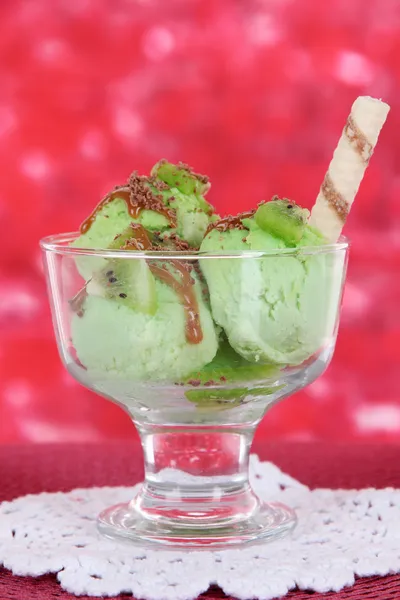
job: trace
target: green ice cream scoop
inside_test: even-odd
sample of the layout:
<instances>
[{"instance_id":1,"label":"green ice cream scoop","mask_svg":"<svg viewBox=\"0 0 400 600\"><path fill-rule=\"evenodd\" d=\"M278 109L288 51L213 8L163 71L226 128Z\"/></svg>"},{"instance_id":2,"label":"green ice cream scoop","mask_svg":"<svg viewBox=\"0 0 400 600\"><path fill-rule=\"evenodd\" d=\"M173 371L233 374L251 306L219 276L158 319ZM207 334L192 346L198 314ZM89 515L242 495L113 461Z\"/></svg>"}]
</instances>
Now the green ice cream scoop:
<instances>
[{"instance_id":1,"label":"green ice cream scoop","mask_svg":"<svg viewBox=\"0 0 400 600\"><path fill-rule=\"evenodd\" d=\"M260 206L255 213L223 220L208 232L201 246L201 252L221 253L260 252L258 256L233 258L228 256L201 261L201 266L208 285L213 318L224 330L231 345L238 354L253 362L265 361L283 365L297 365L307 359L320 348L333 333L341 281L335 273L341 273L341 269L336 269L338 258L328 252L313 252L311 247L325 245L325 241L321 234L306 224L306 212L289 201L274 198L272 202ZM310 252L301 250L311 246Z\"/></svg>"},{"instance_id":2,"label":"green ice cream scoop","mask_svg":"<svg viewBox=\"0 0 400 600\"><path fill-rule=\"evenodd\" d=\"M194 284L193 291L197 300L199 322L201 326L201 340L188 339L187 316L179 296L173 288L162 281L156 275L154 279L155 297L155 309L151 314L142 310L136 310L122 301L100 295L89 293L79 313L74 315L72 321L72 341L80 361L89 371L102 377L122 381L166 381L173 382L185 377L194 369L200 369L214 358L218 348L217 335L209 309L203 299L200 284L193 273ZM121 263L127 259L117 259Z\"/></svg>"},{"instance_id":3,"label":"green ice cream scoop","mask_svg":"<svg viewBox=\"0 0 400 600\"><path fill-rule=\"evenodd\" d=\"M80 229L81 235L73 242L73 246L83 248L108 248L116 235L127 228L130 223L135 222L140 223L148 232L175 233L192 247L198 247L210 222L216 219L212 206L205 200L204 195L208 190L209 186L207 178L193 173L189 167L171 164L161 160L153 169L150 177L139 176L136 172L132 174L126 186L120 186L107 195L83 223Z\"/></svg>"},{"instance_id":4,"label":"green ice cream scoop","mask_svg":"<svg viewBox=\"0 0 400 600\"><path fill-rule=\"evenodd\" d=\"M73 246L125 251L122 255L78 257L76 265L87 282L79 295L79 310L72 320L72 340L79 359L86 368L99 376L124 381L175 381L189 374L193 368L200 369L214 358L218 347L217 333L204 294L204 284L190 261L179 260L173 251L188 251L191 245L198 246L212 217L212 209L200 194L202 189L180 189L172 187L155 172L151 177L131 176L128 186L116 189L103 200L81 226L81 236L74 242ZM171 181L177 185L181 185L181 181ZM146 250L150 255L140 254Z\"/></svg>"}]
</instances>

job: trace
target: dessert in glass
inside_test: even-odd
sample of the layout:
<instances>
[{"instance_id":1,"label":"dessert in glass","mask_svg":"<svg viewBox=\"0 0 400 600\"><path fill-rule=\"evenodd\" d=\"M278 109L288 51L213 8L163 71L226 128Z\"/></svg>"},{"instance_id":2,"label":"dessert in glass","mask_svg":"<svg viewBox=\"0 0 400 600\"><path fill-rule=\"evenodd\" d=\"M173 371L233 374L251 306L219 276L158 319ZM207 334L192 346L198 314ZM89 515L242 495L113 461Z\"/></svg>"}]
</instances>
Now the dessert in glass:
<instances>
[{"instance_id":1,"label":"dessert in glass","mask_svg":"<svg viewBox=\"0 0 400 600\"><path fill-rule=\"evenodd\" d=\"M52 313L58 346L66 368L80 383L127 410L140 435L144 454L145 480L131 502L107 508L98 517L98 527L105 536L167 547L218 548L282 537L296 525L295 511L281 504L260 502L247 480L249 451L257 425L272 405L315 380L326 369L334 350L349 247L340 232L387 114L388 105L370 98L358 98L353 107L311 215L291 200L276 197L243 214L220 218L205 197L210 187L208 179L185 165L159 161L147 177L133 173L126 184L111 191L82 224L79 233L55 235L42 240Z\"/></svg>"}]
</instances>

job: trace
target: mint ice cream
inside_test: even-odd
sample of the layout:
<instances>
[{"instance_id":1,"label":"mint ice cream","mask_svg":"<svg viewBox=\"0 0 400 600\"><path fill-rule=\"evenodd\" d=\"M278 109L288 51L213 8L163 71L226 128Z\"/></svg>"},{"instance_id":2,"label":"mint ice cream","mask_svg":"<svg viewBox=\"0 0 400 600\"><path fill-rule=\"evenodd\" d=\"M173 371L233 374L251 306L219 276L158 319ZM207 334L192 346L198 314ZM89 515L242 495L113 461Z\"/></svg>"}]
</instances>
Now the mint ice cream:
<instances>
[{"instance_id":1,"label":"mint ice cream","mask_svg":"<svg viewBox=\"0 0 400 600\"><path fill-rule=\"evenodd\" d=\"M199 310L202 338L197 344L187 340L185 314L179 297L168 285L156 279L155 288L157 308L153 315L138 311L106 298L90 295L85 300L82 316L74 315L72 322L72 339L80 361L89 370L105 377L112 377L125 380L144 381L178 380L190 374L193 369L200 369L214 358L218 348L218 340L216 330L209 309L203 301L199 282L194 285Z\"/></svg>"},{"instance_id":2,"label":"mint ice cream","mask_svg":"<svg viewBox=\"0 0 400 600\"><path fill-rule=\"evenodd\" d=\"M87 280L84 290L78 297L80 301L72 322L72 339L79 359L86 368L109 377L138 381L147 380L178 380L188 375L193 368L201 368L213 359L218 349L218 330L212 319L201 276L192 262L177 260L176 251L189 251L190 243L178 236L178 231L187 230L191 244L196 236L201 237L212 213L210 208L207 214L203 211L208 205L202 197L198 196L205 186L204 180L185 166L174 166L162 161L162 176L175 177L173 183L182 187L182 192L161 180L156 180L157 164L150 179L133 175L130 180L129 196L122 200L109 195L83 224L81 236L74 242L74 246L85 244L88 236L102 246L112 250L125 250L121 256L112 258L80 257L76 265ZM153 187L162 193L175 193L169 199L169 206L163 202L161 195L154 194ZM139 257L142 250L154 254L152 259ZM160 218L165 219L167 226L160 227ZM198 217L201 221L200 231L195 223ZM157 256L158 251L164 251L160 261ZM121 202L125 206L123 214L120 213ZM164 254L172 253L171 258L164 259Z\"/></svg>"},{"instance_id":3,"label":"mint ice cream","mask_svg":"<svg viewBox=\"0 0 400 600\"><path fill-rule=\"evenodd\" d=\"M330 315L330 306L336 302L330 295L339 295L341 281L333 279L332 256L324 253L309 255L301 252L302 248L324 244L324 240L319 232L307 225L308 211L304 211L290 201L275 199L271 202L263 204L255 211L222 220L210 228L201 245L201 253L237 253L242 251L265 252L271 255L248 258L219 258L202 261L201 265L208 286L213 317L216 323L222 327L233 349L248 361L256 362L271 362L283 365L296 365L307 359L324 344L326 336L331 335L334 314Z\"/></svg>"},{"instance_id":4,"label":"mint ice cream","mask_svg":"<svg viewBox=\"0 0 400 600\"><path fill-rule=\"evenodd\" d=\"M273 382L282 366L300 364L318 350L332 333L335 315L328 307L336 305L341 283L333 279L332 256L323 252L310 255L303 248L325 245L322 235L307 224L308 212L289 201L276 199L259 205L256 210L223 219L218 218L204 196L209 187L208 180L183 164L173 165L163 160L156 164L148 178L133 173L127 185L113 190L81 225L81 234L73 243L74 247L125 250L118 258L118 251L112 258L81 256L76 259L78 269L86 280L85 286L73 302L72 339L79 361L91 372L126 381L167 381L209 389L186 397L193 402L216 399L242 401L249 388L246 382L261 382L252 390L267 394L269 389L262 382ZM230 385L230 391L222 398L218 388ZM200 258L206 252L208 259Z\"/></svg>"},{"instance_id":5,"label":"mint ice cream","mask_svg":"<svg viewBox=\"0 0 400 600\"><path fill-rule=\"evenodd\" d=\"M175 233L192 247L198 247L210 222L216 219L213 208L204 198L210 186L206 177L195 173L186 164L173 165L162 159L153 169L150 177L141 176L136 173L132 174L126 186L119 186L105 197L81 226L80 235L72 245L81 248L107 248L118 234L125 229L133 222L139 223L148 231L168 234Z\"/></svg>"}]
</instances>

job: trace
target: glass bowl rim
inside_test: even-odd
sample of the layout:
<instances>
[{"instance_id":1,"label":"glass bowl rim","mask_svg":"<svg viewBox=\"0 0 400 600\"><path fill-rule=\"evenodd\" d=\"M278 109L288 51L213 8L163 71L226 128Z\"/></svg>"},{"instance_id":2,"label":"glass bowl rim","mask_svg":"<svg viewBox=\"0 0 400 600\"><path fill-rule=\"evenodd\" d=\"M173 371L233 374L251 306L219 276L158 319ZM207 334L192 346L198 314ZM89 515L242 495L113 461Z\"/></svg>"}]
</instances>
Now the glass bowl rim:
<instances>
[{"instance_id":1,"label":"glass bowl rim","mask_svg":"<svg viewBox=\"0 0 400 600\"><path fill-rule=\"evenodd\" d=\"M332 253L348 249L350 245L349 239L342 235L336 243L332 243L313 246L306 246L299 248L289 248L258 250L248 250L217 252L203 252L195 250L183 251L168 251L164 252L156 251L136 251L118 249L114 250L98 248L87 248L73 247L66 245L76 239L80 235L79 232L69 232L44 237L40 241L40 246L43 251L51 253L74 256L93 256L105 258L144 258L159 259L164 260L174 258L178 258L182 260L191 260L225 258L253 258L313 255Z\"/></svg>"}]
</instances>

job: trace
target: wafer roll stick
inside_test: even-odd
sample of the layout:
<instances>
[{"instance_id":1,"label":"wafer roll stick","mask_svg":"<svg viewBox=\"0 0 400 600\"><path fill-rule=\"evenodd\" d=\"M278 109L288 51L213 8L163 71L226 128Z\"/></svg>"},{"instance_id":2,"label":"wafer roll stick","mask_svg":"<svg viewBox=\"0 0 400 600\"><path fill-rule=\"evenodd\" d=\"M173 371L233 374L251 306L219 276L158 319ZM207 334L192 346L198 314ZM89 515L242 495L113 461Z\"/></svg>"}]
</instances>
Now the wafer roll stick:
<instances>
[{"instance_id":1,"label":"wafer roll stick","mask_svg":"<svg viewBox=\"0 0 400 600\"><path fill-rule=\"evenodd\" d=\"M321 187L315 204L312 210L309 223L320 230L329 242L336 242L339 237L365 172L390 108L387 104L377 99L365 96L357 98L352 107L351 111Z\"/></svg>"}]
</instances>

